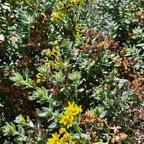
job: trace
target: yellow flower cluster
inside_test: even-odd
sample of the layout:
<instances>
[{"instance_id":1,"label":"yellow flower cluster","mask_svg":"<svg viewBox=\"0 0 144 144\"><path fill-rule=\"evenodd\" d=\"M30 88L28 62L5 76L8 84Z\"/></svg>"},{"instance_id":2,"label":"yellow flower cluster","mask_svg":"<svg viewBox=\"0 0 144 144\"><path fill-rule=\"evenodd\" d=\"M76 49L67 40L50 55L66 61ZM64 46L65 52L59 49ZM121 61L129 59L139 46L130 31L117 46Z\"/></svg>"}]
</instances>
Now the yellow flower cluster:
<instances>
[{"instance_id":1,"label":"yellow flower cluster","mask_svg":"<svg viewBox=\"0 0 144 144\"><path fill-rule=\"evenodd\" d=\"M46 64L55 68L56 69L58 69L61 63L61 59L60 48L59 46L55 46L52 50L48 49L46 51L46 56L48 56L45 61L45 65Z\"/></svg>"},{"instance_id":2,"label":"yellow flower cluster","mask_svg":"<svg viewBox=\"0 0 144 144\"><path fill-rule=\"evenodd\" d=\"M53 134L52 133L52 138L49 138L46 144L75 144L75 142L74 142L70 139L70 135L66 130L65 128L60 128L59 133L59 135L57 132Z\"/></svg>"},{"instance_id":3,"label":"yellow flower cluster","mask_svg":"<svg viewBox=\"0 0 144 144\"><path fill-rule=\"evenodd\" d=\"M82 26L82 24L81 23L77 23L76 26L76 30L80 30Z\"/></svg>"},{"instance_id":4,"label":"yellow flower cluster","mask_svg":"<svg viewBox=\"0 0 144 144\"><path fill-rule=\"evenodd\" d=\"M52 20L50 21L55 22L61 19L62 15L63 14L59 11L54 13L53 12L52 19Z\"/></svg>"},{"instance_id":5,"label":"yellow flower cluster","mask_svg":"<svg viewBox=\"0 0 144 144\"><path fill-rule=\"evenodd\" d=\"M68 106L64 108L65 112L64 110L64 114L60 114L60 119L61 117L60 123L61 123L66 126L67 126L67 128L71 127L73 123L74 119L74 116L80 113L81 111L82 113L82 109L81 106L79 106L73 102L71 103L72 102L68 102Z\"/></svg>"},{"instance_id":6,"label":"yellow flower cluster","mask_svg":"<svg viewBox=\"0 0 144 144\"><path fill-rule=\"evenodd\" d=\"M37 80L37 83L41 83L43 79L44 80L47 78L45 77L40 73L39 72L36 76Z\"/></svg>"},{"instance_id":7,"label":"yellow flower cluster","mask_svg":"<svg viewBox=\"0 0 144 144\"><path fill-rule=\"evenodd\" d=\"M32 79L30 78L29 77L28 81L32 86L34 83Z\"/></svg>"},{"instance_id":8,"label":"yellow flower cluster","mask_svg":"<svg viewBox=\"0 0 144 144\"><path fill-rule=\"evenodd\" d=\"M58 4L59 7L63 5L64 3L64 1L59 1Z\"/></svg>"},{"instance_id":9,"label":"yellow flower cluster","mask_svg":"<svg viewBox=\"0 0 144 144\"><path fill-rule=\"evenodd\" d=\"M83 1L81 0L69 0L68 2L68 6L75 7Z\"/></svg>"},{"instance_id":10,"label":"yellow flower cluster","mask_svg":"<svg viewBox=\"0 0 144 144\"><path fill-rule=\"evenodd\" d=\"M73 34L76 39L79 39L82 35L83 34L79 34L81 33L77 31L75 34Z\"/></svg>"},{"instance_id":11,"label":"yellow flower cluster","mask_svg":"<svg viewBox=\"0 0 144 144\"><path fill-rule=\"evenodd\" d=\"M77 23L75 27L76 31L73 35L75 38L76 39L78 39L82 36L81 32L80 32L82 28L82 24L81 23Z\"/></svg>"},{"instance_id":12,"label":"yellow flower cluster","mask_svg":"<svg viewBox=\"0 0 144 144\"><path fill-rule=\"evenodd\" d=\"M81 0L68 0L67 3L67 6L74 7L78 4L79 4L83 1ZM58 6L61 7L65 4L66 5L66 3L63 1L65 0L61 0L58 2Z\"/></svg>"},{"instance_id":13,"label":"yellow flower cluster","mask_svg":"<svg viewBox=\"0 0 144 144\"><path fill-rule=\"evenodd\" d=\"M42 80L42 76L39 72L36 76L37 80L37 83L40 83Z\"/></svg>"},{"instance_id":14,"label":"yellow flower cluster","mask_svg":"<svg viewBox=\"0 0 144 144\"><path fill-rule=\"evenodd\" d=\"M79 107L76 103L75 105L75 102L68 102L68 106L64 108L64 114L60 114L60 118L61 118L59 123L61 123L65 126L67 126L67 128L71 127L73 122L74 122L74 116L80 113L81 111L82 113L82 109L80 105ZM66 129L63 127L59 129L59 133L55 132L57 133L52 134L52 138L48 138L47 143L45 144L76 144L76 142L72 140L70 133L68 133Z\"/></svg>"},{"instance_id":15,"label":"yellow flower cluster","mask_svg":"<svg viewBox=\"0 0 144 144\"><path fill-rule=\"evenodd\" d=\"M79 0L69 0L70 3L75 4L77 4L81 1Z\"/></svg>"}]
</instances>

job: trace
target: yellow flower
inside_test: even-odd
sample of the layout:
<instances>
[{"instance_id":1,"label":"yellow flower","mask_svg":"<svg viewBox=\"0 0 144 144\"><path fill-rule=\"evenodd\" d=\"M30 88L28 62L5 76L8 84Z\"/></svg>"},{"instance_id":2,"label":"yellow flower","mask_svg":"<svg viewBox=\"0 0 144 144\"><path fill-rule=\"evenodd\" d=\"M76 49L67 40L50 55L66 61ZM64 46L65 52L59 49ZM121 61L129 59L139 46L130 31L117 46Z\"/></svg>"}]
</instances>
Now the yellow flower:
<instances>
[{"instance_id":1,"label":"yellow flower","mask_svg":"<svg viewBox=\"0 0 144 144\"><path fill-rule=\"evenodd\" d=\"M28 80L31 85L33 84L33 81L30 77Z\"/></svg>"},{"instance_id":2,"label":"yellow flower","mask_svg":"<svg viewBox=\"0 0 144 144\"><path fill-rule=\"evenodd\" d=\"M57 46L53 48L52 51L53 55L55 53L59 55L60 53L60 48L61 47Z\"/></svg>"},{"instance_id":3,"label":"yellow flower","mask_svg":"<svg viewBox=\"0 0 144 144\"><path fill-rule=\"evenodd\" d=\"M57 46L54 48L59 52L60 52L60 48L61 47Z\"/></svg>"},{"instance_id":4,"label":"yellow flower","mask_svg":"<svg viewBox=\"0 0 144 144\"><path fill-rule=\"evenodd\" d=\"M69 0L68 2L68 6L75 7L83 1L81 0Z\"/></svg>"},{"instance_id":5,"label":"yellow flower","mask_svg":"<svg viewBox=\"0 0 144 144\"><path fill-rule=\"evenodd\" d=\"M46 65L50 66L52 62L53 61L51 61L47 58L46 57L45 61L44 61Z\"/></svg>"},{"instance_id":6,"label":"yellow flower","mask_svg":"<svg viewBox=\"0 0 144 144\"><path fill-rule=\"evenodd\" d=\"M65 133L63 136L64 141L65 140L68 140L70 138L70 134L69 133Z\"/></svg>"},{"instance_id":7,"label":"yellow flower","mask_svg":"<svg viewBox=\"0 0 144 144\"><path fill-rule=\"evenodd\" d=\"M79 23L77 24L76 25L76 30L80 30L82 26L82 25L83 24Z\"/></svg>"},{"instance_id":8,"label":"yellow flower","mask_svg":"<svg viewBox=\"0 0 144 144\"><path fill-rule=\"evenodd\" d=\"M67 128L71 127L74 120L74 117L72 116L60 114L60 117L61 119L59 123L63 123L62 124L67 126Z\"/></svg>"},{"instance_id":9,"label":"yellow flower","mask_svg":"<svg viewBox=\"0 0 144 144\"><path fill-rule=\"evenodd\" d=\"M61 12L55 12L52 16L52 21L54 22L61 19Z\"/></svg>"},{"instance_id":10,"label":"yellow flower","mask_svg":"<svg viewBox=\"0 0 144 144\"><path fill-rule=\"evenodd\" d=\"M58 140L60 136L61 135L57 134L57 132L54 134L52 134L53 139Z\"/></svg>"},{"instance_id":11,"label":"yellow flower","mask_svg":"<svg viewBox=\"0 0 144 144\"><path fill-rule=\"evenodd\" d=\"M71 103L72 102L68 102L68 106L65 108L63 109L65 110L64 114L68 114L72 113L74 115L78 114L83 111L82 110L81 106L79 106L73 102Z\"/></svg>"},{"instance_id":12,"label":"yellow flower","mask_svg":"<svg viewBox=\"0 0 144 144\"><path fill-rule=\"evenodd\" d=\"M59 133L62 134L66 133L66 129L64 128L60 128Z\"/></svg>"},{"instance_id":13,"label":"yellow flower","mask_svg":"<svg viewBox=\"0 0 144 144\"><path fill-rule=\"evenodd\" d=\"M48 66L50 66L52 64L49 62L44 63Z\"/></svg>"},{"instance_id":14,"label":"yellow flower","mask_svg":"<svg viewBox=\"0 0 144 144\"><path fill-rule=\"evenodd\" d=\"M76 34L73 34L75 38L79 38L83 35L78 32L74 33Z\"/></svg>"},{"instance_id":15,"label":"yellow flower","mask_svg":"<svg viewBox=\"0 0 144 144\"><path fill-rule=\"evenodd\" d=\"M59 1L58 4L58 6L62 6L64 3L64 1Z\"/></svg>"},{"instance_id":16,"label":"yellow flower","mask_svg":"<svg viewBox=\"0 0 144 144\"><path fill-rule=\"evenodd\" d=\"M47 56L51 56L52 53L50 49L47 49L46 54Z\"/></svg>"},{"instance_id":17,"label":"yellow flower","mask_svg":"<svg viewBox=\"0 0 144 144\"><path fill-rule=\"evenodd\" d=\"M37 79L37 83L40 83L41 81L41 79Z\"/></svg>"},{"instance_id":18,"label":"yellow flower","mask_svg":"<svg viewBox=\"0 0 144 144\"><path fill-rule=\"evenodd\" d=\"M70 3L77 4L81 1L79 0L69 0Z\"/></svg>"},{"instance_id":19,"label":"yellow flower","mask_svg":"<svg viewBox=\"0 0 144 144\"><path fill-rule=\"evenodd\" d=\"M36 75L37 81L37 83L40 83L42 81L42 77L41 73L39 73Z\"/></svg>"},{"instance_id":20,"label":"yellow flower","mask_svg":"<svg viewBox=\"0 0 144 144\"><path fill-rule=\"evenodd\" d=\"M73 112L75 115L81 113L82 111L82 110L81 106L75 105L75 108Z\"/></svg>"},{"instance_id":21,"label":"yellow flower","mask_svg":"<svg viewBox=\"0 0 144 144\"><path fill-rule=\"evenodd\" d=\"M54 66L57 70L59 67L61 62L56 60L54 60L55 64L54 62Z\"/></svg>"},{"instance_id":22,"label":"yellow flower","mask_svg":"<svg viewBox=\"0 0 144 144\"><path fill-rule=\"evenodd\" d=\"M73 123L74 119L74 116L80 113L81 112L82 112L81 106L79 106L76 104L74 103L76 102L72 102L72 104L69 100L68 105L68 106L64 108L64 114L60 114L60 122L58 122L63 124L63 125L67 126L67 128L71 127Z\"/></svg>"},{"instance_id":23,"label":"yellow flower","mask_svg":"<svg viewBox=\"0 0 144 144\"><path fill-rule=\"evenodd\" d=\"M36 75L36 78L39 78L37 79L41 78L41 74L39 73Z\"/></svg>"},{"instance_id":24,"label":"yellow flower","mask_svg":"<svg viewBox=\"0 0 144 144\"><path fill-rule=\"evenodd\" d=\"M65 133L63 136L62 138L61 136L60 143L61 144L69 144L70 134L69 133Z\"/></svg>"},{"instance_id":25,"label":"yellow flower","mask_svg":"<svg viewBox=\"0 0 144 144\"><path fill-rule=\"evenodd\" d=\"M80 23L79 23L75 26L80 27L83 25Z\"/></svg>"},{"instance_id":26,"label":"yellow flower","mask_svg":"<svg viewBox=\"0 0 144 144\"><path fill-rule=\"evenodd\" d=\"M60 135L56 133L54 134L52 134L52 138L49 138L46 144L59 144L59 139Z\"/></svg>"},{"instance_id":27,"label":"yellow flower","mask_svg":"<svg viewBox=\"0 0 144 144\"><path fill-rule=\"evenodd\" d=\"M66 110L70 110L70 111L74 108L75 102L72 102L72 104L69 100L68 102L68 106L63 109Z\"/></svg>"},{"instance_id":28,"label":"yellow flower","mask_svg":"<svg viewBox=\"0 0 144 144\"><path fill-rule=\"evenodd\" d=\"M59 144L70 144L67 142L62 138L61 137Z\"/></svg>"}]
</instances>

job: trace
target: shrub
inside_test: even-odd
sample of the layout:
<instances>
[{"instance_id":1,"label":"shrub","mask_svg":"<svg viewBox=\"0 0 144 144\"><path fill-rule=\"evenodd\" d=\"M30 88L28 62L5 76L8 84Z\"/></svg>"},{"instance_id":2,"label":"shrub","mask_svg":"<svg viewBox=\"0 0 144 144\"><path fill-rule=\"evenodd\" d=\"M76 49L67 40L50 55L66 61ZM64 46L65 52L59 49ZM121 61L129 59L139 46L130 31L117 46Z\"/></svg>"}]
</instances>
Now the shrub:
<instances>
[{"instance_id":1,"label":"shrub","mask_svg":"<svg viewBox=\"0 0 144 144\"><path fill-rule=\"evenodd\" d=\"M131 143L139 140L138 139L132 140L127 137L134 133L130 130L138 120L134 119L133 107L139 106L142 111L143 92L141 93L143 82L143 14L142 1L114 1L108 0L104 1L100 0L96 1L73 0L53 1L40 0L40 1L27 0L22 2L18 1L12 3L12 1L3 2L0 4L1 8L1 13L0 22L3 27L0 29L2 42L0 44L1 56L2 56L0 69L1 73L1 97L1 103L5 106L2 111L5 119L2 119L2 123L3 143L17 143L21 144L26 143L43 143L52 144L61 143L79 144L124 143ZM120 122L124 120L125 126ZM9 109L14 106L14 111ZM138 112L143 114L143 111ZM12 86L13 82L15 86Z\"/></svg>"}]
</instances>

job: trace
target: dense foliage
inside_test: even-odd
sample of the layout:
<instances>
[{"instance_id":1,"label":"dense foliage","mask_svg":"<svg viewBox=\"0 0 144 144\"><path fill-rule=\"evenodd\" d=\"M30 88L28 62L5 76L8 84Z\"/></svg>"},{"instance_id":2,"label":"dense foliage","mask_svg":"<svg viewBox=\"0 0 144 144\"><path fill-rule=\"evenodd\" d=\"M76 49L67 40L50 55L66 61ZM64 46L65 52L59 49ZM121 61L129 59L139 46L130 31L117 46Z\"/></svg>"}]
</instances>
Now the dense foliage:
<instances>
[{"instance_id":1,"label":"dense foliage","mask_svg":"<svg viewBox=\"0 0 144 144\"><path fill-rule=\"evenodd\" d=\"M91 144L114 144L118 143L127 144L142 144L144 141L144 101L144 52L144 0L46 0L4 0L0 0L0 91L0 109L1 113L0 122L1 132L0 143L9 144Z\"/></svg>"}]
</instances>

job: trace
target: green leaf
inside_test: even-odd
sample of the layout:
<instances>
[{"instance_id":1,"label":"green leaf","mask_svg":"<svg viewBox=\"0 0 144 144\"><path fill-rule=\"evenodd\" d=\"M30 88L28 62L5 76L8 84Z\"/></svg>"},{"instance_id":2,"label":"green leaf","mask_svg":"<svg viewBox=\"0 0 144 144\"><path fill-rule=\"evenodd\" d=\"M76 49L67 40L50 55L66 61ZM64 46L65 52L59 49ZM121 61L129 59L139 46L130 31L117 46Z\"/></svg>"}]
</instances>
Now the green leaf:
<instances>
[{"instance_id":1,"label":"green leaf","mask_svg":"<svg viewBox=\"0 0 144 144\"><path fill-rule=\"evenodd\" d=\"M74 122L73 127L76 133L80 133L79 126L76 122L75 124Z\"/></svg>"},{"instance_id":2,"label":"green leaf","mask_svg":"<svg viewBox=\"0 0 144 144\"><path fill-rule=\"evenodd\" d=\"M20 126L18 128L18 133L21 135L25 135L25 133L24 129Z\"/></svg>"},{"instance_id":3,"label":"green leaf","mask_svg":"<svg viewBox=\"0 0 144 144\"><path fill-rule=\"evenodd\" d=\"M54 105L53 102L49 102L49 107L52 111L54 109Z\"/></svg>"},{"instance_id":4,"label":"green leaf","mask_svg":"<svg viewBox=\"0 0 144 144\"><path fill-rule=\"evenodd\" d=\"M53 122L52 124L47 127L51 129L58 127L57 126L57 122Z\"/></svg>"},{"instance_id":5,"label":"green leaf","mask_svg":"<svg viewBox=\"0 0 144 144\"><path fill-rule=\"evenodd\" d=\"M127 92L123 92L122 97L121 96L122 101L123 101L127 100L130 93L129 91L125 91Z\"/></svg>"},{"instance_id":6,"label":"green leaf","mask_svg":"<svg viewBox=\"0 0 144 144\"><path fill-rule=\"evenodd\" d=\"M127 79L120 79L116 77L114 80L119 82L120 83L124 83L128 81Z\"/></svg>"},{"instance_id":7,"label":"green leaf","mask_svg":"<svg viewBox=\"0 0 144 144\"><path fill-rule=\"evenodd\" d=\"M81 88L77 91L82 92L86 89L82 88Z\"/></svg>"},{"instance_id":8,"label":"green leaf","mask_svg":"<svg viewBox=\"0 0 144 144\"><path fill-rule=\"evenodd\" d=\"M104 118L106 116L107 112L108 111L105 111L100 114L100 118Z\"/></svg>"},{"instance_id":9,"label":"green leaf","mask_svg":"<svg viewBox=\"0 0 144 144\"><path fill-rule=\"evenodd\" d=\"M48 112L44 112L37 115L40 117L46 117Z\"/></svg>"},{"instance_id":10,"label":"green leaf","mask_svg":"<svg viewBox=\"0 0 144 144\"><path fill-rule=\"evenodd\" d=\"M140 44L135 45L138 47L144 47L144 43L142 43Z\"/></svg>"}]
</instances>

